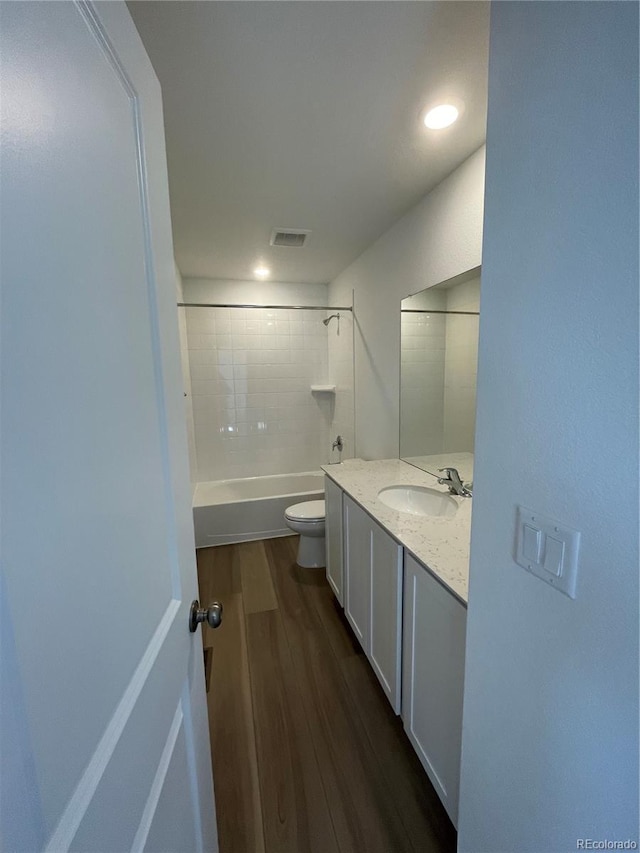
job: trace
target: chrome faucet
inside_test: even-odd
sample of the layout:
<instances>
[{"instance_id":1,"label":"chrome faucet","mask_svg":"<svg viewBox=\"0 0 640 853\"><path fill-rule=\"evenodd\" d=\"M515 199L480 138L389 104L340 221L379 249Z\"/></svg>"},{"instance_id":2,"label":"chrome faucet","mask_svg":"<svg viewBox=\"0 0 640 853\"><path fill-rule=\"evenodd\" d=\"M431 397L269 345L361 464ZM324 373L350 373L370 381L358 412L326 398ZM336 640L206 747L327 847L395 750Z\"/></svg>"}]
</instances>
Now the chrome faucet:
<instances>
[{"instance_id":1,"label":"chrome faucet","mask_svg":"<svg viewBox=\"0 0 640 853\"><path fill-rule=\"evenodd\" d=\"M437 479L439 484L448 486L450 494L459 496L472 497L472 483L464 485L456 468L446 467L438 470L446 475Z\"/></svg>"},{"instance_id":2,"label":"chrome faucet","mask_svg":"<svg viewBox=\"0 0 640 853\"><path fill-rule=\"evenodd\" d=\"M343 448L343 440L342 438L339 434L334 442L333 441L332 447L332 451L336 449L337 448L340 453L342 452Z\"/></svg>"}]
</instances>

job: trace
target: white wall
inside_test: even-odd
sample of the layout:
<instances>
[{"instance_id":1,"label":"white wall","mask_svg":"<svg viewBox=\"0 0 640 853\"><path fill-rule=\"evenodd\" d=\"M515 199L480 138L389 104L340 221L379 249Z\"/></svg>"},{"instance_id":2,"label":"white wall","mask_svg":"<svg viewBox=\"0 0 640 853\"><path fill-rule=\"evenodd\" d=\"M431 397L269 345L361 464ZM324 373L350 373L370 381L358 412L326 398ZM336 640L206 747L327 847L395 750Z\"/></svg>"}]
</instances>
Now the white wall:
<instances>
[{"instance_id":1,"label":"white wall","mask_svg":"<svg viewBox=\"0 0 640 853\"><path fill-rule=\"evenodd\" d=\"M336 450L332 452L329 461L334 462L355 457L354 399L354 382L353 349L354 325L352 312L341 311L339 325L335 319L330 321L327 338L328 348L328 380L336 386L333 414L330 429L330 438L331 444L339 434L343 440L343 448L341 454Z\"/></svg>"},{"instance_id":2,"label":"white wall","mask_svg":"<svg viewBox=\"0 0 640 853\"><path fill-rule=\"evenodd\" d=\"M184 408L187 427L190 480L192 498L197 480L197 464L192 397L190 366L189 362L185 308L179 306L178 314L180 353L184 395ZM175 286L177 302L181 304L184 300L184 290L183 281L179 269L175 266Z\"/></svg>"},{"instance_id":3,"label":"white wall","mask_svg":"<svg viewBox=\"0 0 640 853\"><path fill-rule=\"evenodd\" d=\"M339 336L335 319L326 327L321 321L330 312L295 308L213 308L187 307L186 315L199 482L313 470L331 459L331 441L340 429L351 436L353 403L352 324L350 312L342 312ZM186 303L209 303L281 305L327 305L327 286L186 279L184 286ZM311 384L338 384L338 394L312 393ZM329 351L333 360L329 368Z\"/></svg>"},{"instance_id":4,"label":"white wall","mask_svg":"<svg viewBox=\"0 0 640 853\"><path fill-rule=\"evenodd\" d=\"M403 297L480 265L484 184L484 147L474 154L373 244L329 285L329 301L334 304L349 304L353 289L356 330L355 337L356 455L367 459L397 457L399 452L399 371L400 349L400 301Z\"/></svg>"},{"instance_id":5,"label":"white wall","mask_svg":"<svg viewBox=\"0 0 640 853\"><path fill-rule=\"evenodd\" d=\"M458 849L466 853L577 850L577 838L638 841L638 9L637 3L506 3L492 4L485 228L483 260L475 474ZM513 558L516 505L521 503L583 532L576 600L571 600L515 565Z\"/></svg>"},{"instance_id":6,"label":"white wall","mask_svg":"<svg viewBox=\"0 0 640 853\"><path fill-rule=\"evenodd\" d=\"M300 305L304 306L327 305L327 284L306 284L229 280L197 278L184 278L185 301L190 302L269 305ZM343 304L351 305L351 298Z\"/></svg>"}]
</instances>

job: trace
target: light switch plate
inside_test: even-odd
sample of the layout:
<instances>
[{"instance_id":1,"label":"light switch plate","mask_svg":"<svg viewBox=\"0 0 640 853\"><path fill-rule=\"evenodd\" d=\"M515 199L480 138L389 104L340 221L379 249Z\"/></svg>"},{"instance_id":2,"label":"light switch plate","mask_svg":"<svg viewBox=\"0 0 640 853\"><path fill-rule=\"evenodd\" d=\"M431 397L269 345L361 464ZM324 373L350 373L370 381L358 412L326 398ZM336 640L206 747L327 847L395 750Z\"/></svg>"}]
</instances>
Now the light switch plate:
<instances>
[{"instance_id":1,"label":"light switch plate","mask_svg":"<svg viewBox=\"0 0 640 853\"><path fill-rule=\"evenodd\" d=\"M565 526L553 519L542 515L525 507L519 506L517 513L517 524L515 562L534 575L573 599L576 597L576 586L580 532Z\"/></svg>"}]
</instances>

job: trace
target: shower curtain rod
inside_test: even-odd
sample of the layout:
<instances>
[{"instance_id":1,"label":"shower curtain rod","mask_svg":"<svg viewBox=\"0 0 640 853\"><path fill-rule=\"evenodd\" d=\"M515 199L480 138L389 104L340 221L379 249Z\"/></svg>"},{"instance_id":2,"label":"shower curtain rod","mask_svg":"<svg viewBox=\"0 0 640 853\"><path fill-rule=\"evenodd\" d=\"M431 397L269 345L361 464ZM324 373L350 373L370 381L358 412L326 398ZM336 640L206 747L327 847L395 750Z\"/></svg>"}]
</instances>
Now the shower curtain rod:
<instances>
[{"instance_id":1,"label":"shower curtain rod","mask_svg":"<svg viewBox=\"0 0 640 853\"><path fill-rule=\"evenodd\" d=\"M401 309L401 313L418 313L441 314L451 314L462 315L479 316L480 312L438 309Z\"/></svg>"},{"instance_id":2,"label":"shower curtain rod","mask_svg":"<svg viewBox=\"0 0 640 853\"><path fill-rule=\"evenodd\" d=\"M272 305L250 304L226 303L190 303L178 302L177 307L196 307L219 308L249 308L307 310L338 311L352 311L353 307L337 306L316 306L294 305Z\"/></svg>"}]
</instances>

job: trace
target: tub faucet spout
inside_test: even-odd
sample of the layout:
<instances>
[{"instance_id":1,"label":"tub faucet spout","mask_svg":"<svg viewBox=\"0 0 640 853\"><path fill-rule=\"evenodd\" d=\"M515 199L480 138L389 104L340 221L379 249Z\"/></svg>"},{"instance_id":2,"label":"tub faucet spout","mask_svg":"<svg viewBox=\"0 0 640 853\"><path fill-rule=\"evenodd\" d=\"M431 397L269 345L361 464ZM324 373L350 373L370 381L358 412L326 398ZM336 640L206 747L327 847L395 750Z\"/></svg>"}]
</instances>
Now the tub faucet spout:
<instances>
[{"instance_id":1,"label":"tub faucet spout","mask_svg":"<svg viewBox=\"0 0 640 853\"><path fill-rule=\"evenodd\" d=\"M341 454L343 447L343 442L342 438L339 434L334 442L333 441L332 447L332 451L336 449L337 448Z\"/></svg>"}]
</instances>

